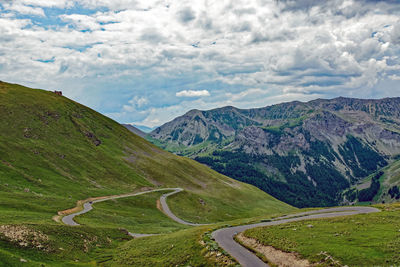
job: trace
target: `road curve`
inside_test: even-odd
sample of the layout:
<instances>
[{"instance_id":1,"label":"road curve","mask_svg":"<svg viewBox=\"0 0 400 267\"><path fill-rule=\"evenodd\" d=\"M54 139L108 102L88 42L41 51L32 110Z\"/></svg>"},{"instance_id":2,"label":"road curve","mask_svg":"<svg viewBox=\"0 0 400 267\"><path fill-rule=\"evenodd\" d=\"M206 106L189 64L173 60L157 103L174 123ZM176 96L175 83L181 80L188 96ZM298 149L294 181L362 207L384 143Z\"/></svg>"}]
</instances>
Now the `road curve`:
<instances>
[{"instance_id":1,"label":"road curve","mask_svg":"<svg viewBox=\"0 0 400 267\"><path fill-rule=\"evenodd\" d=\"M352 215L378 212L381 210L371 207L338 207L299 213L285 216L277 218L272 221L226 228L220 229L213 232L212 236L220 246L234 258L236 259L239 264L244 267L265 267L269 265L262 261L254 254L239 244L234 240L234 236L246 230L257 227L276 225L291 222L304 220L335 217Z\"/></svg>"},{"instance_id":2,"label":"road curve","mask_svg":"<svg viewBox=\"0 0 400 267\"><path fill-rule=\"evenodd\" d=\"M217 230L212 233L212 236L220 246L234 258L244 267L265 267L269 265L262 261L254 254L239 244L234 240L234 236L244 231L252 228L275 225L291 222L304 220L335 217L378 212L381 210L370 207L338 207L336 208L331 208L311 211L282 216L271 221L233 227L224 228ZM208 225L206 224L196 224L182 220L172 213L166 201L167 197L180 192L184 190L181 188L163 188L161 189L157 189L135 193L107 197L89 202L83 203L83 210L63 217L62 222L67 225L74 226L80 225L74 221L74 217L88 212L93 209L93 204L104 201L121 198L136 196L153 192L175 190L172 192L164 194L160 197L160 202L163 212L173 220L181 224L192 226ZM150 236L154 234L138 234L129 232L127 233L133 237L141 237Z\"/></svg>"},{"instance_id":3,"label":"road curve","mask_svg":"<svg viewBox=\"0 0 400 267\"><path fill-rule=\"evenodd\" d=\"M73 213L63 217L62 220L63 223L70 226L75 226L80 225L74 221L74 217L88 212L93 209L92 205L99 202L107 201L107 200L123 198L141 195L153 192L175 190L172 192L168 193L161 196L160 201L165 214L175 221L188 225L196 225L179 219L171 212L166 202L166 197L183 191L183 188L160 188L162 189L157 189L140 192L107 197L89 202L83 203L83 210L79 211L80 212ZM137 237L150 236L145 234L140 234L129 233L132 237Z\"/></svg>"},{"instance_id":4,"label":"road curve","mask_svg":"<svg viewBox=\"0 0 400 267\"><path fill-rule=\"evenodd\" d=\"M208 225L206 224L198 224L185 221L179 218L174 214L173 214L169 208L169 207L166 202L167 197L179 192L183 191L183 189L179 188L177 188L176 191L165 194L163 194L160 198L160 203L162 207L163 212L169 217L173 220L181 224L191 226L195 226Z\"/></svg>"}]
</instances>

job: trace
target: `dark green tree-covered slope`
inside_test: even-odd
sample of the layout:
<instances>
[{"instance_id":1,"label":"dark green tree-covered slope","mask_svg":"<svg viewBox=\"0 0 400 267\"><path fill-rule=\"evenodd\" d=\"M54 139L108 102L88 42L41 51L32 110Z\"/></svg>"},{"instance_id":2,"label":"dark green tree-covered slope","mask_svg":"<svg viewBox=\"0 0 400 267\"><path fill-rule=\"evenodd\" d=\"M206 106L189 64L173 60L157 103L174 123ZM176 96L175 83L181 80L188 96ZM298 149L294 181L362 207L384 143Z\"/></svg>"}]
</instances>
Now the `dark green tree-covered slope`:
<instances>
[{"instance_id":1,"label":"dark green tree-covered slope","mask_svg":"<svg viewBox=\"0 0 400 267\"><path fill-rule=\"evenodd\" d=\"M320 99L304 103L298 101L270 106L263 108L242 110L232 107L227 107L206 111L193 110L156 129L149 135L148 139L159 146L177 154L191 157L221 173L256 186L281 200L298 207L315 206L328 206L350 201L342 197L341 192L391 162L392 157L400 153L400 98L390 98L375 100L352 99L341 97L329 100Z\"/></svg>"}]
</instances>

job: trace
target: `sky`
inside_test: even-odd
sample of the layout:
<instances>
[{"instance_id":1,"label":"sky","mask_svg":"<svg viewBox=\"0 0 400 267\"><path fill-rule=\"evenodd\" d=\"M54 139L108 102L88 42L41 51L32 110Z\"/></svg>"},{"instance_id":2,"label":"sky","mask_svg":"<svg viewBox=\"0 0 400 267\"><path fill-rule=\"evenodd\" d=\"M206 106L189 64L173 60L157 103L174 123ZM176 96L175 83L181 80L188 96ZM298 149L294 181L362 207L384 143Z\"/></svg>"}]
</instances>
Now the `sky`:
<instances>
[{"instance_id":1,"label":"sky","mask_svg":"<svg viewBox=\"0 0 400 267\"><path fill-rule=\"evenodd\" d=\"M205 110L229 105L241 108L253 108L295 100L305 101L318 98L331 98L339 96L363 98L378 98L400 96L400 1L344 0L319 1L315 0L78 0L0 0L0 80L48 90L62 90L64 95L96 110L122 123L132 123L151 127L158 126L193 109Z\"/></svg>"}]
</instances>

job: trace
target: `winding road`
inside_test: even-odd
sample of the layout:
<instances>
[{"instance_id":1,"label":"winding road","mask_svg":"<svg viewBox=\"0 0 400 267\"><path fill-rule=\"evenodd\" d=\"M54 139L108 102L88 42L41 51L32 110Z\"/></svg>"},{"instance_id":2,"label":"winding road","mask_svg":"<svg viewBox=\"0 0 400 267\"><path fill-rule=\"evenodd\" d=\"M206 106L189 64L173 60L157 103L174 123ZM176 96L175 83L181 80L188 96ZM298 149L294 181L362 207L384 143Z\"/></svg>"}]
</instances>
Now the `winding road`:
<instances>
[{"instance_id":1,"label":"winding road","mask_svg":"<svg viewBox=\"0 0 400 267\"><path fill-rule=\"evenodd\" d=\"M169 207L166 202L167 197L182 191L184 190L180 188L176 188L176 190L175 191L170 193L164 194L160 197L160 202L164 213L173 220L181 224L192 226L197 226L208 225L206 224L198 224L185 221L179 218L174 214L173 214L169 208Z\"/></svg>"},{"instance_id":2,"label":"winding road","mask_svg":"<svg viewBox=\"0 0 400 267\"><path fill-rule=\"evenodd\" d=\"M244 247L239 244L234 240L234 236L244 231L252 228L275 225L291 222L304 220L324 218L328 218L369 213L378 212L381 210L370 207L340 207L338 208L331 208L299 213L285 216L277 218L272 221L239 226L220 229L213 232L212 236L220 246L234 258L244 267L264 267L269 266L254 254Z\"/></svg>"},{"instance_id":3,"label":"winding road","mask_svg":"<svg viewBox=\"0 0 400 267\"><path fill-rule=\"evenodd\" d=\"M161 189L156 189L140 192L107 197L84 203L83 206L83 210L62 217L62 222L67 225L72 226L78 226L79 224L73 220L74 218L79 215L87 213L93 209L93 204L114 199L116 199L136 196L154 192L165 191L169 191L173 190L174 191L169 193L163 194L160 198L160 202L163 212L169 217L173 220L181 224L192 226L200 226L206 224L198 224L185 221L179 218L172 213L166 201L166 198L172 195L184 190L181 188L163 188ZM153 234L138 234L128 233L132 236L137 237L141 237L150 236Z\"/></svg>"},{"instance_id":4,"label":"winding road","mask_svg":"<svg viewBox=\"0 0 400 267\"><path fill-rule=\"evenodd\" d=\"M248 229L259 227L277 225L297 221L313 219L328 218L378 212L381 210L371 207L337 207L292 214L276 218L271 221L225 228L220 229L213 232L212 236L222 249L223 249L227 252L244 267L265 267L269 265L264 262L253 253L235 241L234 236ZM135 193L106 197L89 202L84 203L83 210L63 217L62 222L67 225L74 226L80 225L74 221L74 217L88 212L93 209L93 204L96 203L114 199L136 196L153 192L164 191L174 191L162 195L160 198L160 202L163 212L170 218L178 223L190 226L201 226L207 224L198 224L185 221L179 218L171 212L166 201L167 197L183 191L183 188L162 188ZM128 234L134 237L142 237L151 236L155 234L137 234L128 232Z\"/></svg>"}]
</instances>

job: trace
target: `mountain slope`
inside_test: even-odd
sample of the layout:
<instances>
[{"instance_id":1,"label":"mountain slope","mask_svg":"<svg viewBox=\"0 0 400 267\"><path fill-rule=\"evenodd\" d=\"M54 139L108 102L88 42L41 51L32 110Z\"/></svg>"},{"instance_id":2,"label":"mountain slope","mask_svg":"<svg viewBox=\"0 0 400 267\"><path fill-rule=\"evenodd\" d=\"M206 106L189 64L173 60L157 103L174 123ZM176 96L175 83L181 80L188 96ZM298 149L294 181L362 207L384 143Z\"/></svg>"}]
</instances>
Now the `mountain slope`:
<instances>
[{"instance_id":1,"label":"mountain slope","mask_svg":"<svg viewBox=\"0 0 400 267\"><path fill-rule=\"evenodd\" d=\"M50 214L55 214L57 210L61 210L73 206L75 201L89 197L130 192L142 187L183 187L187 192L182 196L185 200L175 203L183 217L190 216L191 210L184 214L187 206L192 207L197 206L198 198L203 198L202 210L193 211L193 214L202 215L202 211L207 214L202 220L208 220L207 216L216 217L220 213L219 208L232 206L233 210L251 214L248 204L259 203L253 208L290 209L287 205L277 201L253 187L235 181L219 174L189 159L176 156L161 150L139 137L131 133L121 125L98 113L68 99L46 91L36 90L0 82L0 114L2 121L0 128L0 173L2 180L0 187L2 194L14 196L15 202L19 199L43 199L50 198L54 200ZM7 198L2 198L2 207L12 208ZM243 198L236 203L231 203L230 194ZM1 221L7 221L3 215ZM230 214L234 217L239 215Z\"/></svg>"},{"instance_id":2,"label":"mountain slope","mask_svg":"<svg viewBox=\"0 0 400 267\"><path fill-rule=\"evenodd\" d=\"M298 101L270 106L263 108L243 110L232 107L227 107L206 111L193 110L154 130L148 140L176 154L189 156L230 177L253 184L281 200L299 207L335 205L343 201L340 193L351 185L386 165L392 157L400 153L400 98L389 98L377 100L352 99L340 97L330 100L320 99L304 103Z\"/></svg>"},{"instance_id":3,"label":"mountain slope","mask_svg":"<svg viewBox=\"0 0 400 267\"><path fill-rule=\"evenodd\" d=\"M170 223L163 225L158 218L162 217L163 221L168 220L156 207L155 197L120 200L108 203L100 208L112 211L117 206L118 216L107 215L96 218L96 212L84 218L85 226L73 227L63 226L51 219L59 211L74 207L77 200L86 199L90 197L113 195L153 188L170 187L180 187L186 189L167 201L169 206L177 216L192 222L214 222L254 216L261 214L272 214L291 211L295 208L273 198L255 187L239 182L220 174L190 159L177 156L162 150L129 131L118 123L86 107L66 98L47 91L30 89L22 86L0 82L0 262L10 266L20 266L20 259L38 264L48 263L52 266L66 266L60 262L83 266L87 265L75 263L77 260L90 263L97 257L99 262L104 262L103 250L111 249L127 240L126 235L116 228L119 220L123 220L123 216L139 216L129 221L142 224L137 227L133 224L132 229L154 229L160 229L164 232L181 229ZM133 215L132 203L143 204L142 209L146 209L146 217L140 217L142 213ZM129 223L117 227L125 227L130 230Z\"/></svg>"},{"instance_id":4,"label":"mountain slope","mask_svg":"<svg viewBox=\"0 0 400 267\"><path fill-rule=\"evenodd\" d=\"M352 201L356 201L371 203L388 203L395 202L399 201L400 197L400 160L398 156L396 156L394 161L387 166L383 168L377 173L369 176L359 181L349 189L345 192L346 198Z\"/></svg>"},{"instance_id":5,"label":"mountain slope","mask_svg":"<svg viewBox=\"0 0 400 267\"><path fill-rule=\"evenodd\" d=\"M145 137L147 134L139 129L130 124L122 124L123 126L135 134L143 138L145 138Z\"/></svg>"}]
</instances>

